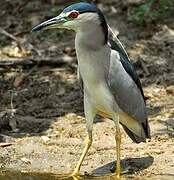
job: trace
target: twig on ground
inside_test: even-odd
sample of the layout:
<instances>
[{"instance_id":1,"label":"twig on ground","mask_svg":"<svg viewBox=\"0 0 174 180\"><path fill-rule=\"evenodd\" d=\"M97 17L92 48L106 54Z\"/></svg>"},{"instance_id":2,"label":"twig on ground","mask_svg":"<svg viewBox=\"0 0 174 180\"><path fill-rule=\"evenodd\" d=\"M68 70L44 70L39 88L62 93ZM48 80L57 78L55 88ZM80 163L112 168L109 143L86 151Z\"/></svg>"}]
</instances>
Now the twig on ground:
<instances>
[{"instance_id":1,"label":"twig on ground","mask_svg":"<svg viewBox=\"0 0 174 180\"><path fill-rule=\"evenodd\" d=\"M32 68L31 68L29 72L24 74L24 73L21 74L15 78L14 83L13 82L14 87L19 87L25 79L27 76L28 76L38 67L39 63L39 62Z\"/></svg>"},{"instance_id":2,"label":"twig on ground","mask_svg":"<svg viewBox=\"0 0 174 180\"><path fill-rule=\"evenodd\" d=\"M16 144L15 142L10 142L12 143L0 143L0 147L5 147Z\"/></svg>"},{"instance_id":3,"label":"twig on ground","mask_svg":"<svg viewBox=\"0 0 174 180\"><path fill-rule=\"evenodd\" d=\"M2 28L0 26L0 33L8 37L17 42L18 42L18 39L13 35L8 32Z\"/></svg>"},{"instance_id":4,"label":"twig on ground","mask_svg":"<svg viewBox=\"0 0 174 180\"><path fill-rule=\"evenodd\" d=\"M13 35L2 28L0 26L0 34L2 34L8 37L16 42L19 49L23 52L24 50L19 39L18 39Z\"/></svg>"},{"instance_id":5,"label":"twig on ground","mask_svg":"<svg viewBox=\"0 0 174 180\"><path fill-rule=\"evenodd\" d=\"M74 59L75 58L67 57L66 58L63 56L58 58L54 59L56 58L46 57L33 57L17 58L11 58L1 59L0 62L0 66L19 66L17 65L26 66L32 66L38 63L41 65L58 65L60 66L65 64L69 62L71 63Z\"/></svg>"},{"instance_id":6,"label":"twig on ground","mask_svg":"<svg viewBox=\"0 0 174 180\"><path fill-rule=\"evenodd\" d=\"M36 52L37 55L41 57L42 56L41 51L34 47L34 45L30 43L28 43L33 51Z\"/></svg>"},{"instance_id":7,"label":"twig on ground","mask_svg":"<svg viewBox=\"0 0 174 180\"><path fill-rule=\"evenodd\" d=\"M19 39L15 36L8 32L2 28L0 26L0 34L2 34L15 41L18 47L21 51L21 53L22 51L24 55L25 53L25 49L23 48L21 40ZM28 44L29 46L30 44L31 49L35 51L36 52L38 56L42 56L41 55L40 51L35 48L32 44L27 42Z\"/></svg>"}]
</instances>

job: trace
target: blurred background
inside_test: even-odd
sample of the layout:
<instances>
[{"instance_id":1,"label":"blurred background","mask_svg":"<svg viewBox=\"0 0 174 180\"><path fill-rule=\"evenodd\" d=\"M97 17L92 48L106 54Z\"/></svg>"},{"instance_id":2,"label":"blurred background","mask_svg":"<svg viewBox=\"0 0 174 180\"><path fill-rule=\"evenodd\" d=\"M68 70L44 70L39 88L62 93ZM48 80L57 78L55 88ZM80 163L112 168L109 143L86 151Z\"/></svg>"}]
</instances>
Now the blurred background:
<instances>
[{"instance_id":1,"label":"blurred background","mask_svg":"<svg viewBox=\"0 0 174 180\"><path fill-rule=\"evenodd\" d=\"M66 6L78 1L71 0L67 1L63 0L12 0L0 0L0 168L9 168L13 170L18 170L60 172L69 172L74 166L77 161L83 146L82 139L86 136L83 109L83 99L76 76L77 66L76 56L74 46L74 32L65 30L53 30L36 33L31 33L31 29L36 25L43 21L58 15ZM174 169L174 157L172 157L174 141L174 29L174 0L99 0L93 1L88 2L95 2L103 12L110 26L121 41L126 49L138 73L144 88L152 134L152 140L146 145L139 146L134 144L123 133L122 158L125 159L126 167L133 164L132 173L136 172L140 175L164 174L173 175ZM90 170L114 161L115 156L114 127L110 121L97 118L94 127L94 132L95 136L94 145L81 170ZM149 155L155 158L153 164L151 159L141 159L140 157L149 157ZM140 158L135 160L127 159L129 157ZM102 172L107 171L105 167Z\"/></svg>"}]
</instances>

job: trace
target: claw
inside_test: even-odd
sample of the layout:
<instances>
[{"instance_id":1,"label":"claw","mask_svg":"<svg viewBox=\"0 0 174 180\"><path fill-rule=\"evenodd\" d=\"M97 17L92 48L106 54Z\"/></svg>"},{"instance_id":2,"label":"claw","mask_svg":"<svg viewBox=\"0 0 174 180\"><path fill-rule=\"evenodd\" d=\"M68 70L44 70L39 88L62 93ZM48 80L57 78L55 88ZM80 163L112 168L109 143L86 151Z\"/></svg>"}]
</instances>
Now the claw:
<instances>
[{"instance_id":1,"label":"claw","mask_svg":"<svg viewBox=\"0 0 174 180\"><path fill-rule=\"evenodd\" d=\"M77 180L82 179L80 177L80 173L77 171L73 171L71 175L69 176L73 178L73 180Z\"/></svg>"},{"instance_id":2,"label":"claw","mask_svg":"<svg viewBox=\"0 0 174 180\"><path fill-rule=\"evenodd\" d=\"M119 179L120 179L120 174L116 174L116 178Z\"/></svg>"},{"instance_id":3,"label":"claw","mask_svg":"<svg viewBox=\"0 0 174 180\"><path fill-rule=\"evenodd\" d=\"M112 175L110 176L112 176L114 180L120 180L121 178L120 177L120 173L112 173Z\"/></svg>"},{"instance_id":4,"label":"claw","mask_svg":"<svg viewBox=\"0 0 174 180\"><path fill-rule=\"evenodd\" d=\"M80 173L75 171L73 172L72 172L71 176L80 176Z\"/></svg>"},{"instance_id":5,"label":"claw","mask_svg":"<svg viewBox=\"0 0 174 180\"><path fill-rule=\"evenodd\" d=\"M92 141L92 135L89 135L87 138L87 140L85 144L86 144L82 154L78 163L76 166L76 167L71 175L71 177L78 177L79 179L80 175L80 172L79 174L80 168L81 166L86 154L87 154L88 151L91 145Z\"/></svg>"}]
</instances>

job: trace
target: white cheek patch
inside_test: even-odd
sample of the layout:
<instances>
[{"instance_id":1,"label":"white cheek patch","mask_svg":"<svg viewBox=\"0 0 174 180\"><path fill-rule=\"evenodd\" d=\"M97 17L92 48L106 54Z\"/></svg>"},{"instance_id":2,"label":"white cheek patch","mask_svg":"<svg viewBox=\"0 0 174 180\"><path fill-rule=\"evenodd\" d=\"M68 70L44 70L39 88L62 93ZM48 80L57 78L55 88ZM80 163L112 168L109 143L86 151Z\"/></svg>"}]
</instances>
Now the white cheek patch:
<instances>
[{"instance_id":1,"label":"white cheek patch","mask_svg":"<svg viewBox=\"0 0 174 180\"><path fill-rule=\"evenodd\" d=\"M90 12L88 13L83 13L78 16L77 19L78 20L82 22L94 22L98 24L100 24L100 21L98 15L95 13Z\"/></svg>"}]
</instances>

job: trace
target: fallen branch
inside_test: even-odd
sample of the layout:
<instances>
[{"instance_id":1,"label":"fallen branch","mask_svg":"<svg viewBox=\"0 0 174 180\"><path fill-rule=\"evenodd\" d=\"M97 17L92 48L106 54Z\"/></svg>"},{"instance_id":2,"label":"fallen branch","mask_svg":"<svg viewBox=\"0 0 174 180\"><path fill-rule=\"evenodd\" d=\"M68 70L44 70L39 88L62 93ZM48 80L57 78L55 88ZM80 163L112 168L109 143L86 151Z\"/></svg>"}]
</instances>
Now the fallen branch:
<instances>
[{"instance_id":1,"label":"fallen branch","mask_svg":"<svg viewBox=\"0 0 174 180\"><path fill-rule=\"evenodd\" d=\"M11 143L0 143L0 147L5 147L10 146L16 144L15 142Z\"/></svg>"},{"instance_id":2,"label":"fallen branch","mask_svg":"<svg viewBox=\"0 0 174 180\"><path fill-rule=\"evenodd\" d=\"M18 39L14 36L2 28L0 26L0 33L4 35L17 42L18 42Z\"/></svg>"},{"instance_id":3,"label":"fallen branch","mask_svg":"<svg viewBox=\"0 0 174 180\"><path fill-rule=\"evenodd\" d=\"M17 43L17 45L21 51L24 51L21 44L20 40L15 37L15 36L8 32L4 29L0 27L0 34L2 34L8 37L13 40Z\"/></svg>"},{"instance_id":4,"label":"fallen branch","mask_svg":"<svg viewBox=\"0 0 174 180\"><path fill-rule=\"evenodd\" d=\"M24 74L25 73L21 73L18 77L17 75L16 77L13 84L15 88L16 87L20 86L25 79L27 77L38 67L39 63L38 63L33 67L31 68L29 72Z\"/></svg>"},{"instance_id":5,"label":"fallen branch","mask_svg":"<svg viewBox=\"0 0 174 180\"><path fill-rule=\"evenodd\" d=\"M64 57L60 57L55 59L56 58L46 57L42 57L36 58L32 57L18 58L12 58L0 59L0 67L3 66L19 66L17 65L26 66L31 66L35 65L39 63L39 65L63 65L69 62L70 64L73 60L74 59L68 56L62 56Z\"/></svg>"},{"instance_id":6,"label":"fallen branch","mask_svg":"<svg viewBox=\"0 0 174 180\"><path fill-rule=\"evenodd\" d=\"M12 34L8 32L4 29L0 27L0 34L2 34L15 41L18 47L21 51L22 52L25 54L25 49L24 49L22 44L23 44L20 39L19 39L15 36ZM32 51L33 50L39 55L37 56L41 56L41 55L40 51L35 48L31 43L27 43L32 47ZM28 3L27 1L26 3Z\"/></svg>"},{"instance_id":7,"label":"fallen branch","mask_svg":"<svg viewBox=\"0 0 174 180\"><path fill-rule=\"evenodd\" d=\"M0 142L0 148L1 148L13 145L18 144L23 140L21 139L16 141L10 142Z\"/></svg>"}]
</instances>

